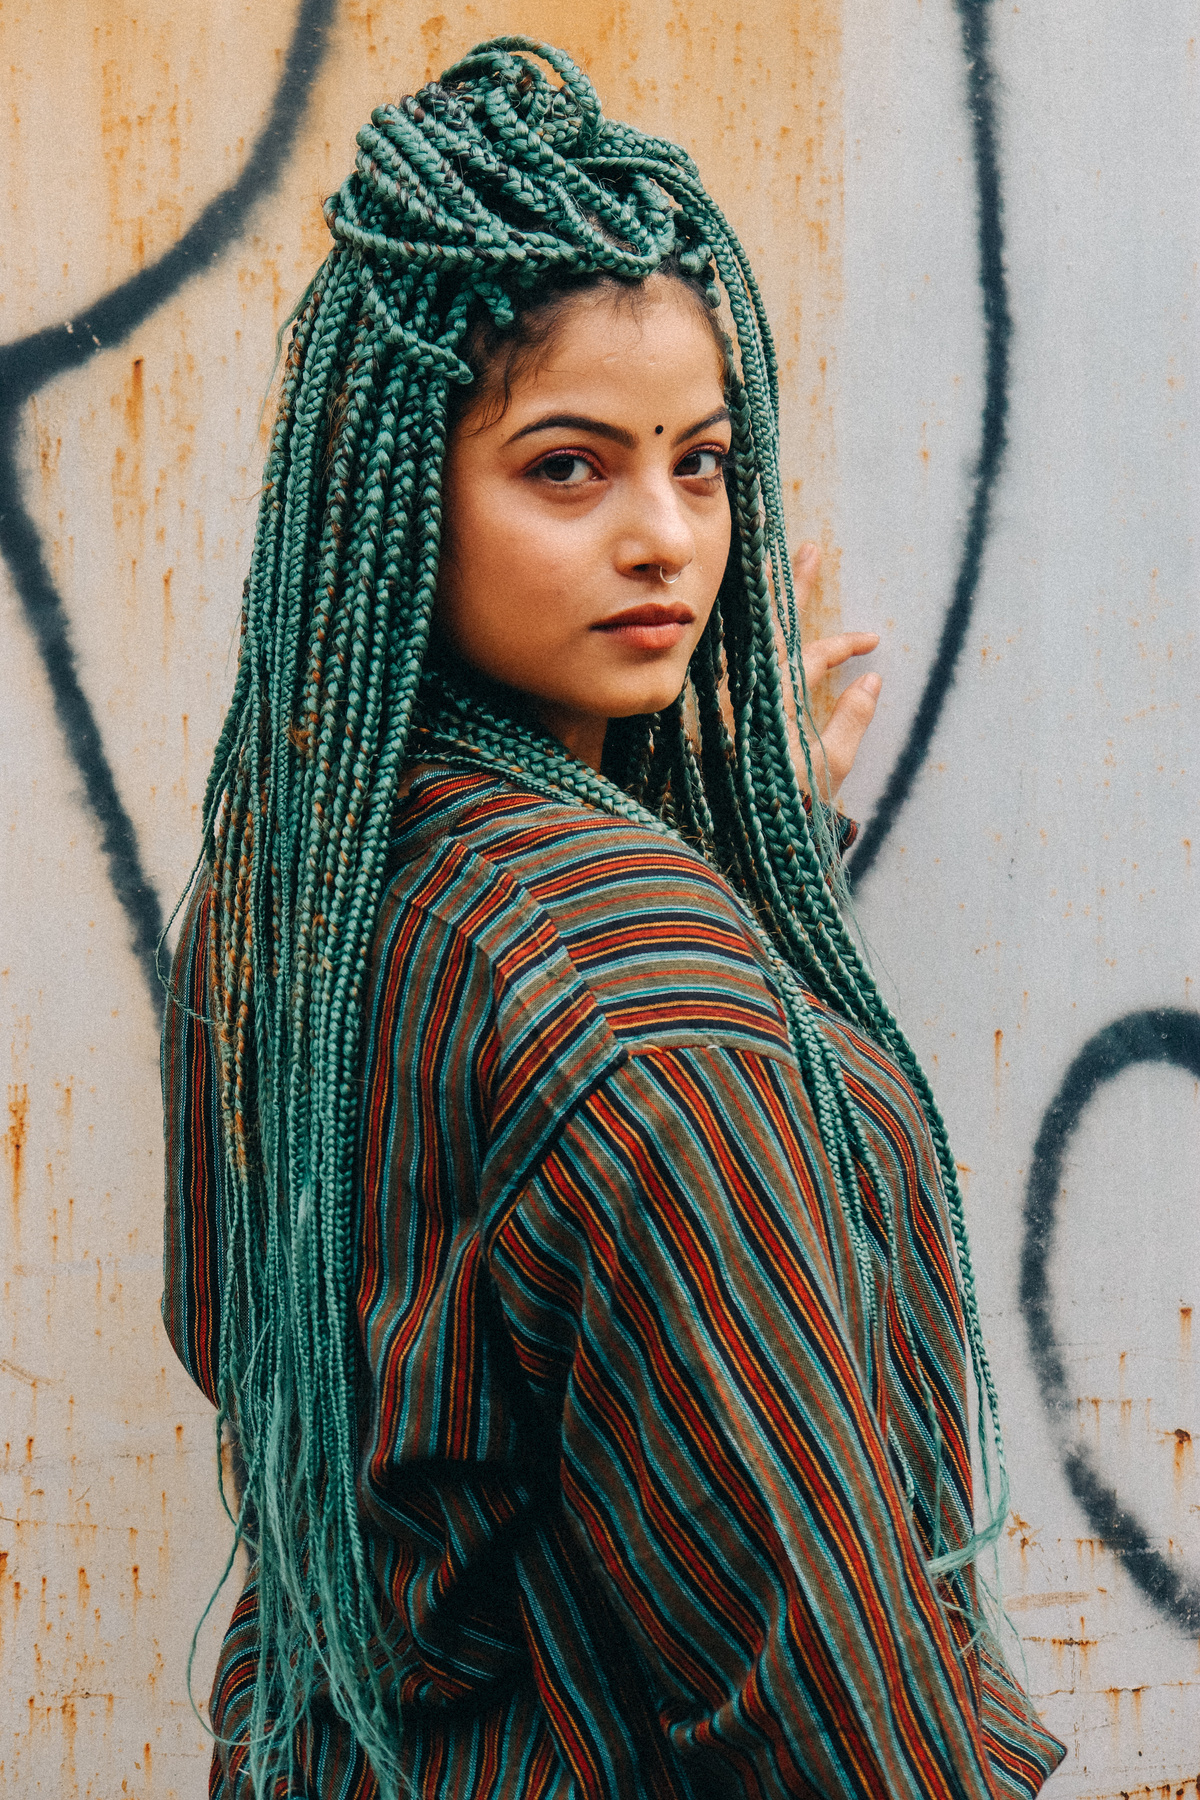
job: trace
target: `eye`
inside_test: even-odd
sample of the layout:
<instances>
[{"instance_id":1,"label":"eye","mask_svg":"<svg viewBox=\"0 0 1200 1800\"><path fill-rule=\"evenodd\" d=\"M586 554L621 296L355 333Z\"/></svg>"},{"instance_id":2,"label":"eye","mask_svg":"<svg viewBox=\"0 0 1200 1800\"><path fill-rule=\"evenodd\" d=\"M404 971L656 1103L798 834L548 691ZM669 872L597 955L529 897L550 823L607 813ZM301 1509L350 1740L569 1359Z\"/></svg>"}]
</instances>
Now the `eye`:
<instances>
[{"instance_id":1,"label":"eye","mask_svg":"<svg viewBox=\"0 0 1200 1800\"><path fill-rule=\"evenodd\" d=\"M728 458L726 453L711 446L688 451L676 466L675 474L683 478L712 480L722 475Z\"/></svg>"},{"instance_id":2,"label":"eye","mask_svg":"<svg viewBox=\"0 0 1200 1800\"><path fill-rule=\"evenodd\" d=\"M572 487L584 484L595 475L595 470L587 459L573 452L564 451L551 454L536 466L530 473L563 487Z\"/></svg>"}]
</instances>

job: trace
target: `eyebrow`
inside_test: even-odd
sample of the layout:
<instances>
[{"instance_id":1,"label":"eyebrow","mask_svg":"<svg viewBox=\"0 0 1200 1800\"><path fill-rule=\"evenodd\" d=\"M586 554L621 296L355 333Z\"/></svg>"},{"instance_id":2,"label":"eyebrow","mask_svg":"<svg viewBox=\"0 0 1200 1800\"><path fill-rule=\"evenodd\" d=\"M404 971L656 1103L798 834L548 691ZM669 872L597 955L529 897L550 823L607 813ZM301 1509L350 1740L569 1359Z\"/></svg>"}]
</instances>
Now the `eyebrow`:
<instances>
[{"instance_id":1,"label":"eyebrow","mask_svg":"<svg viewBox=\"0 0 1200 1800\"><path fill-rule=\"evenodd\" d=\"M637 440L635 435L620 427L582 415L570 413L556 413L534 421L514 433L506 442L506 446L530 435L548 430L567 429L582 431L613 441L627 449L636 449ZM676 447L702 430L729 419L728 409L724 406L687 428L672 440L672 447Z\"/></svg>"},{"instance_id":2,"label":"eyebrow","mask_svg":"<svg viewBox=\"0 0 1200 1800\"><path fill-rule=\"evenodd\" d=\"M676 447L683 442L714 425L729 421L730 415L728 410L724 405L691 426L672 440L672 447Z\"/></svg>"}]
</instances>

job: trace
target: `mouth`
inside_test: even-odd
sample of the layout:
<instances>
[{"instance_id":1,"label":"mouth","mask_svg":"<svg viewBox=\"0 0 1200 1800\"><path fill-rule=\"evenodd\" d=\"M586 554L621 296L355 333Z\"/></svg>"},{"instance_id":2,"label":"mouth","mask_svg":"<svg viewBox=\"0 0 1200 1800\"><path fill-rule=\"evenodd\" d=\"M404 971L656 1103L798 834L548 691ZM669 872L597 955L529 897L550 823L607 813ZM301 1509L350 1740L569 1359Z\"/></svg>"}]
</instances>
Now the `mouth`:
<instances>
[{"instance_id":1,"label":"mouth","mask_svg":"<svg viewBox=\"0 0 1200 1800\"><path fill-rule=\"evenodd\" d=\"M634 649L653 652L667 650L679 643L695 617L694 610L682 602L647 602L625 610L597 623L592 629L616 639Z\"/></svg>"}]
</instances>

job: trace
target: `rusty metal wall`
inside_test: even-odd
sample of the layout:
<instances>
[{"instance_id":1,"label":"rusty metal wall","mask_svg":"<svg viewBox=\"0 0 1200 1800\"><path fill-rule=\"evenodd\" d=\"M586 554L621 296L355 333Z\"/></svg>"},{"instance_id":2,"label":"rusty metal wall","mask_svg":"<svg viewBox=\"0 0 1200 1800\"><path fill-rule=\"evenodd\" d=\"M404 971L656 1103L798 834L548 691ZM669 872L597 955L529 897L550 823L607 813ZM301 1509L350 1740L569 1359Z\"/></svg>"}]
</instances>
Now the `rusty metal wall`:
<instances>
[{"instance_id":1,"label":"rusty metal wall","mask_svg":"<svg viewBox=\"0 0 1200 1800\"><path fill-rule=\"evenodd\" d=\"M1200 1423L1193 1317L1200 1304L1200 1016L1196 1008L1197 479L1191 400L1197 369L1198 15L1191 0L1142 9L1105 1L975 5L853 0L844 14L845 211L837 421L841 489L834 509L846 603L883 633L884 712L855 774L854 806L871 824L873 862L858 865L859 908L880 972L936 1083L966 1186L985 1320L1004 1406L1014 1488L1002 1559L1010 1616L1022 1634L1030 1679L1070 1754L1048 1790L1064 1799L1193 1796L1200 1790L1200 1489L1192 1454ZM921 714L935 721L903 800L896 776Z\"/></svg>"},{"instance_id":2,"label":"rusty metal wall","mask_svg":"<svg viewBox=\"0 0 1200 1800\"><path fill-rule=\"evenodd\" d=\"M158 1003L145 969L158 918L169 912L195 855L198 803L232 671L234 632L265 443L260 417L277 327L327 246L319 204L350 166L355 131L379 99L413 88L481 36L518 29L565 44L588 65L607 99L691 144L759 257L781 333L789 400L789 458L808 518L829 521L832 439L826 383L838 297L840 189L836 19L815 0L785 16L758 0L726 26L717 5L590 9L551 4L478 4L431 16L432 7L325 0L119 5L107 0L17 1L0 9L0 66L13 71L0 121L8 177L0 306L0 577L4 860L0 994L5 1030L4 1309L0 1332L0 1795L161 1799L204 1794L208 1746L186 1696L190 1633L222 1571L228 1535L214 1495L211 1413L176 1365L159 1323L161 1178L156 1055ZM192 1685L203 1699L229 1591L203 1636Z\"/></svg>"},{"instance_id":3,"label":"rusty metal wall","mask_svg":"<svg viewBox=\"0 0 1200 1800\"><path fill-rule=\"evenodd\" d=\"M768 0L597 6L485 0L433 15L402 0L215 0L211 3L7 0L0 10L6 222L0 279L1 1001L6 1037L0 1358L0 1796L201 1796L208 1748L186 1693L187 1646L226 1557L209 1410L175 1365L158 1320L161 1161L151 941L188 875L208 758L232 676L238 599L252 529L275 331L326 244L319 203L347 168L354 131L377 99L410 89L475 40L502 29L551 38L581 58L611 109L687 143L752 251L778 331L793 531L827 546L815 621L878 624L886 705L848 800L870 824L858 906L879 967L936 1077L964 1167L1012 1451L1014 1499L1003 1572L1034 1685L1072 1754L1054 1787L1064 1797L1200 1792L1197 1403L1189 1324L1197 1300L1196 1079L1188 730L1195 675L1194 459L1187 433L1195 259L1196 94L1192 7L1168 0L1147 27L1114 5L1004 6L993 0ZM230 1591L200 1634L192 1687L203 1698ZM983 428L1000 407L1008 436L977 479ZM1163 1020L1111 1036L1114 1020L1167 1007ZM947 608L957 592L960 643L947 663ZM1139 63L1137 105L1121 85Z\"/></svg>"}]
</instances>

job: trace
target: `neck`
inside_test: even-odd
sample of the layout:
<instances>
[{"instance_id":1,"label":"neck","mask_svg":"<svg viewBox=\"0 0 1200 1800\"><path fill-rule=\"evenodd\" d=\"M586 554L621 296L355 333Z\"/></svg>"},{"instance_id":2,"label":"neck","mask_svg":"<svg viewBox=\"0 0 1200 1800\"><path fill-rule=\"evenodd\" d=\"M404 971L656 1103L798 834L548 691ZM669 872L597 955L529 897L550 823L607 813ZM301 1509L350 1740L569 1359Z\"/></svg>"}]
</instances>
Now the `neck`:
<instances>
[{"instance_id":1,"label":"neck","mask_svg":"<svg viewBox=\"0 0 1200 1800\"><path fill-rule=\"evenodd\" d=\"M471 666L444 642L435 628L425 668L426 687L450 695L454 707L466 706L468 717L479 706L502 719L522 718L549 733L572 755L600 774L608 717L549 701L500 684Z\"/></svg>"},{"instance_id":2,"label":"neck","mask_svg":"<svg viewBox=\"0 0 1200 1800\"><path fill-rule=\"evenodd\" d=\"M600 772L608 720L602 716L579 712L540 701L533 705L534 714L543 727L561 742L568 751L595 771Z\"/></svg>"}]
</instances>

